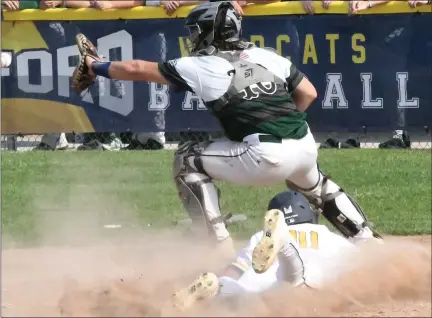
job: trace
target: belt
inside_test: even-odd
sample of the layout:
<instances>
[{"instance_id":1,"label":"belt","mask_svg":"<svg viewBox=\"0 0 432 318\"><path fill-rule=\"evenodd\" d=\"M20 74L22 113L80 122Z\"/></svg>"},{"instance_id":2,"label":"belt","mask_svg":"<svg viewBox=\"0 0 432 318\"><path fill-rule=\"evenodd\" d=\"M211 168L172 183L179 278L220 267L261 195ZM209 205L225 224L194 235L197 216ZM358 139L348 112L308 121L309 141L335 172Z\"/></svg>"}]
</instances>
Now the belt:
<instances>
[{"instance_id":1,"label":"belt","mask_svg":"<svg viewBox=\"0 0 432 318\"><path fill-rule=\"evenodd\" d=\"M259 135L258 138L260 142L275 143L282 143L282 138L272 135Z\"/></svg>"}]
</instances>

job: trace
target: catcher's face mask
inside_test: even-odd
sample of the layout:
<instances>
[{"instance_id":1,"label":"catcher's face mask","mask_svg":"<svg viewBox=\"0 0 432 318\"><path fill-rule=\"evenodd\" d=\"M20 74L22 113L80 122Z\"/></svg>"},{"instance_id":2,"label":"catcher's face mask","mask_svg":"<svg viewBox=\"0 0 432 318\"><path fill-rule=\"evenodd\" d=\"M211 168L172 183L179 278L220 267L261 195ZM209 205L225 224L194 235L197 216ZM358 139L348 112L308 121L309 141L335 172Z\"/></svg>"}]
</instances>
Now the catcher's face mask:
<instances>
[{"instance_id":1,"label":"catcher's face mask","mask_svg":"<svg viewBox=\"0 0 432 318\"><path fill-rule=\"evenodd\" d=\"M202 33L202 31L199 25L197 24L193 24L195 25L188 25L187 27L190 34L190 36L188 38L189 41L186 41L185 46L185 47L189 54L193 52L196 47L197 49L198 43L200 40L200 36Z\"/></svg>"},{"instance_id":2,"label":"catcher's face mask","mask_svg":"<svg viewBox=\"0 0 432 318\"><path fill-rule=\"evenodd\" d=\"M185 24L189 31L190 35L188 43L188 49L190 53L198 51L204 49L208 46L213 42L214 27L215 19L218 13L220 6L222 2L218 1L219 2L209 2L200 4L190 11L186 19Z\"/></svg>"}]
</instances>

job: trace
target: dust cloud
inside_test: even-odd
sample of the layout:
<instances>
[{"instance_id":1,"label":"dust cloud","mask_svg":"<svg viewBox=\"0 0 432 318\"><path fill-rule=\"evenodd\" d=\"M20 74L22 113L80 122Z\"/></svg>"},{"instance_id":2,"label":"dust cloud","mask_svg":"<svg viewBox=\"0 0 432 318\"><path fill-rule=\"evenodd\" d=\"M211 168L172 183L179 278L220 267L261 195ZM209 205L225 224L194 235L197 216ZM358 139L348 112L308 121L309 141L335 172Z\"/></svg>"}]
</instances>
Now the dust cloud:
<instances>
[{"instance_id":1,"label":"dust cloud","mask_svg":"<svg viewBox=\"0 0 432 318\"><path fill-rule=\"evenodd\" d=\"M44 216L37 227L43 237L38 247L25 249L15 248L4 249L2 255L2 317L34 316L57 317L61 316L74 317L105 317L232 316L278 317L285 316L360 316L364 313L377 316L388 316L400 312L402 316L407 315L403 310L405 304L415 302L414 308L425 307L409 315L430 316L431 284L431 256L430 239L426 243L407 238L387 238L385 245L366 245L356 258L352 270L344 275L334 284L315 290L306 288L290 289L287 285L259 295L250 295L228 300L216 299L210 302L203 302L187 312L176 312L170 307L169 300L172 294L204 271L219 272L230 261L219 254L204 241L185 236L179 232L150 229L142 230L132 227L117 229L105 229L102 224L112 221L132 224L136 223L133 215L126 213L128 207L85 187L74 187L66 197L67 201L48 206L40 202L34 204ZM120 216L111 213L113 205Z\"/></svg>"},{"instance_id":2,"label":"dust cloud","mask_svg":"<svg viewBox=\"0 0 432 318\"><path fill-rule=\"evenodd\" d=\"M3 257L3 288L3 301L11 307L3 308L3 316L33 316L110 317L227 316L254 316L269 317L292 316L298 317L317 316L355 316L374 305L389 304L393 306L399 303L404 304L409 301L420 302L428 307L417 316L425 316L430 310L431 288L431 250L421 244L407 240L387 240L385 246L364 248L353 270L340 278L335 285L325 286L322 290L300 289L291 289L285 286L259 295L244 296L237 299L227 300L216 299L211 302L204 302L187 312L174 312L168 303L172 293L189 282L203 271L219 271L228 263L204 244L198 244L171 233L147 233L134 240L130 238L119 243L100 243L96 246L59 248L59 247L22 250L5 250ZM388 316L388 311L380 309L384 316ZM401 311L406 305L399 305Z\"/></svg>"}]
</instances>

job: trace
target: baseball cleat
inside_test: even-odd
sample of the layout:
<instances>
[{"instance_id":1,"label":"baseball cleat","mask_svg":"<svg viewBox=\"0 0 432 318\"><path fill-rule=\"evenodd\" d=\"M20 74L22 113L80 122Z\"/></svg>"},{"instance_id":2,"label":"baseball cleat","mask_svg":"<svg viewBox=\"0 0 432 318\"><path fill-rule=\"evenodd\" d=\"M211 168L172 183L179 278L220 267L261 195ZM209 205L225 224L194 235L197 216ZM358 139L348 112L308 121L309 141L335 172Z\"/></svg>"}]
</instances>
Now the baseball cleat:
<instances>
[{"instance_id":1,"label":"baseball cleat","mask_svg":"<svg viewBox=\"0 0 432 318\"><path fill-rule=\"evenodd\" d=\"M197 301L212 298L218 295L220 288L218 277L213 273L208 272L201 275L195 280L186 288L179 291L172 296L173 307L178 309L183 310L190 308Z\"/></svg>"},{"instance_id":2,"label":"baseball cleat","mask_svg":"<svg viewBox=\"0 0 432 318\"><path fill-rule=\"evenodd\" d=\"M255 272L260 274L268 270L276 258L283 244L283 237L289 232L285 221L284 214L280 210L272 209L267 212L264 218L264 233L262 238L253 251L252 256L252 265Z\"/></svg>"}]
</instances>

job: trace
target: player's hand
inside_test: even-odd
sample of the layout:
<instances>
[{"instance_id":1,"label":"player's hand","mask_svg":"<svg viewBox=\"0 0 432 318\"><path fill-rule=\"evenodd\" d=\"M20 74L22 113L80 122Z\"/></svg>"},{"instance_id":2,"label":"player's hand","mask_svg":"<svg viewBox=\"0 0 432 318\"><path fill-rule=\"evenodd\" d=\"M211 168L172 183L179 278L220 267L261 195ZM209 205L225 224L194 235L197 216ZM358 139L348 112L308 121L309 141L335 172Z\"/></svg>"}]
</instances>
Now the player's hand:
<instances>
[{"instance_id":1,"label":"player's hand","mask_svg":"<svg viewBox=\"0 0 432 318\"><path fill-rule=\"evenodd\" d=\"M313 1L309 0L306 0L301 2L304 9L308 14L314 14Z\"/></svg>"},{"instance_id":2,"label":"player's hand","mask_svg":"<svg viewBox=\"0 0 432 318\"><path fill-rule=\"evenodd\" d=\"M232 4L234 8L237 12L239 15L243 16L244 14L243 8L241 8L247 4L247 1L233 1Z\"/></svg>"},{"instance_id":3,"label":"player's hand","mask_svg":"<svg viewBox=\"0 0 432 318\"><path fill-rule=\"evenodd\" d=\"M103 57L97 52L97 49L89 39L82 33L78 33L75 38L76 43L80 54L80 59L73 72L72 77L72 82L71 86L76 93L80 94L88 88L95 83L96 78L96 74L92 71L92 64L96 61L102 61Z\"/></svg>"},{"instance_id":4,"label":"player's hand","mask_svg":"<svg viewBox=\"0 0 432 318\"><path fill-rule=\"evenodd\" d=\"M350 1L349 7L350 13L357 13L361 11L365 10L369 8L369 1L359 0L361 1Z\"/></svg>"},{"instance_id":5,"label":"player's hand","mask_svg":"<svg viewBox=\"0 0 432 318\"><path fill-rule=\"evenodd\" d=\"M333 1L334 0L323 0L322 5L324 9L329 9L330 5Z\"/></svg>"},{"instance_id":6,"label":"player's hand","mask_svg":"<svg viewBox=\"0 0 432 318\"><path fill-rule=\"evenodd\" d=\"M45 8L55 8L62 5L62 1L56 0L42 0L40 4L40 5L42 9L42 5Z\"/></svg>"},{"instance_id":7,"label":"player's hand","mask_svg":"<svg viewBox=\"0 0 432 318\"><path fill-rule=\"evenodd\" d=\"M94 6L99 9L103 10L112 9L113 7L113 5L111 1L105 1L95 0L94 2Z\"/></svg>"},{"instance_id":8,"label":"player's hand","mask_svg":"<svg viewBox=\"0 0 432 318\"><path fill-rule=\"evenodd\" d=\"M181 5L180 1L161 1L162 6L165 10L165 12L169 15L170 15Z\"/></svg>"},{"instance_id":9,"label":"player's hand","mask_svg":"<svg viewBox=\"0 0 432 318\"><path fill-rule=\"evenodd\" d=\"M2 1L2 7L5 9L10 11L19 10L19 0L4 0L6 1Z\"/></svg>"},{"instance_id":10,"label":"player's hand","mask_svg":"<svg viewBox=\"0 0 432 318\"><path fill-rule=\"evenodd\" d=\"M413 8L414 8L421 4L427 4L428 2L428 0L409 0L408 2L410 7Z\"/></svg>"},{"instance_id":11,"label":"player's hand","mask_svg":"<svg viewBox=\"0 0 432 318\"><path fill-rule=\"evenodd\" d=\"M103 58L98 58L94 56L87 55L85 58L85 62L88 67L88 73L92 78L96 78L96 76L94 72L92 70L91 64L96 61L98 62L102 62L103 60Z\"/></svg>"}]
</instances>

